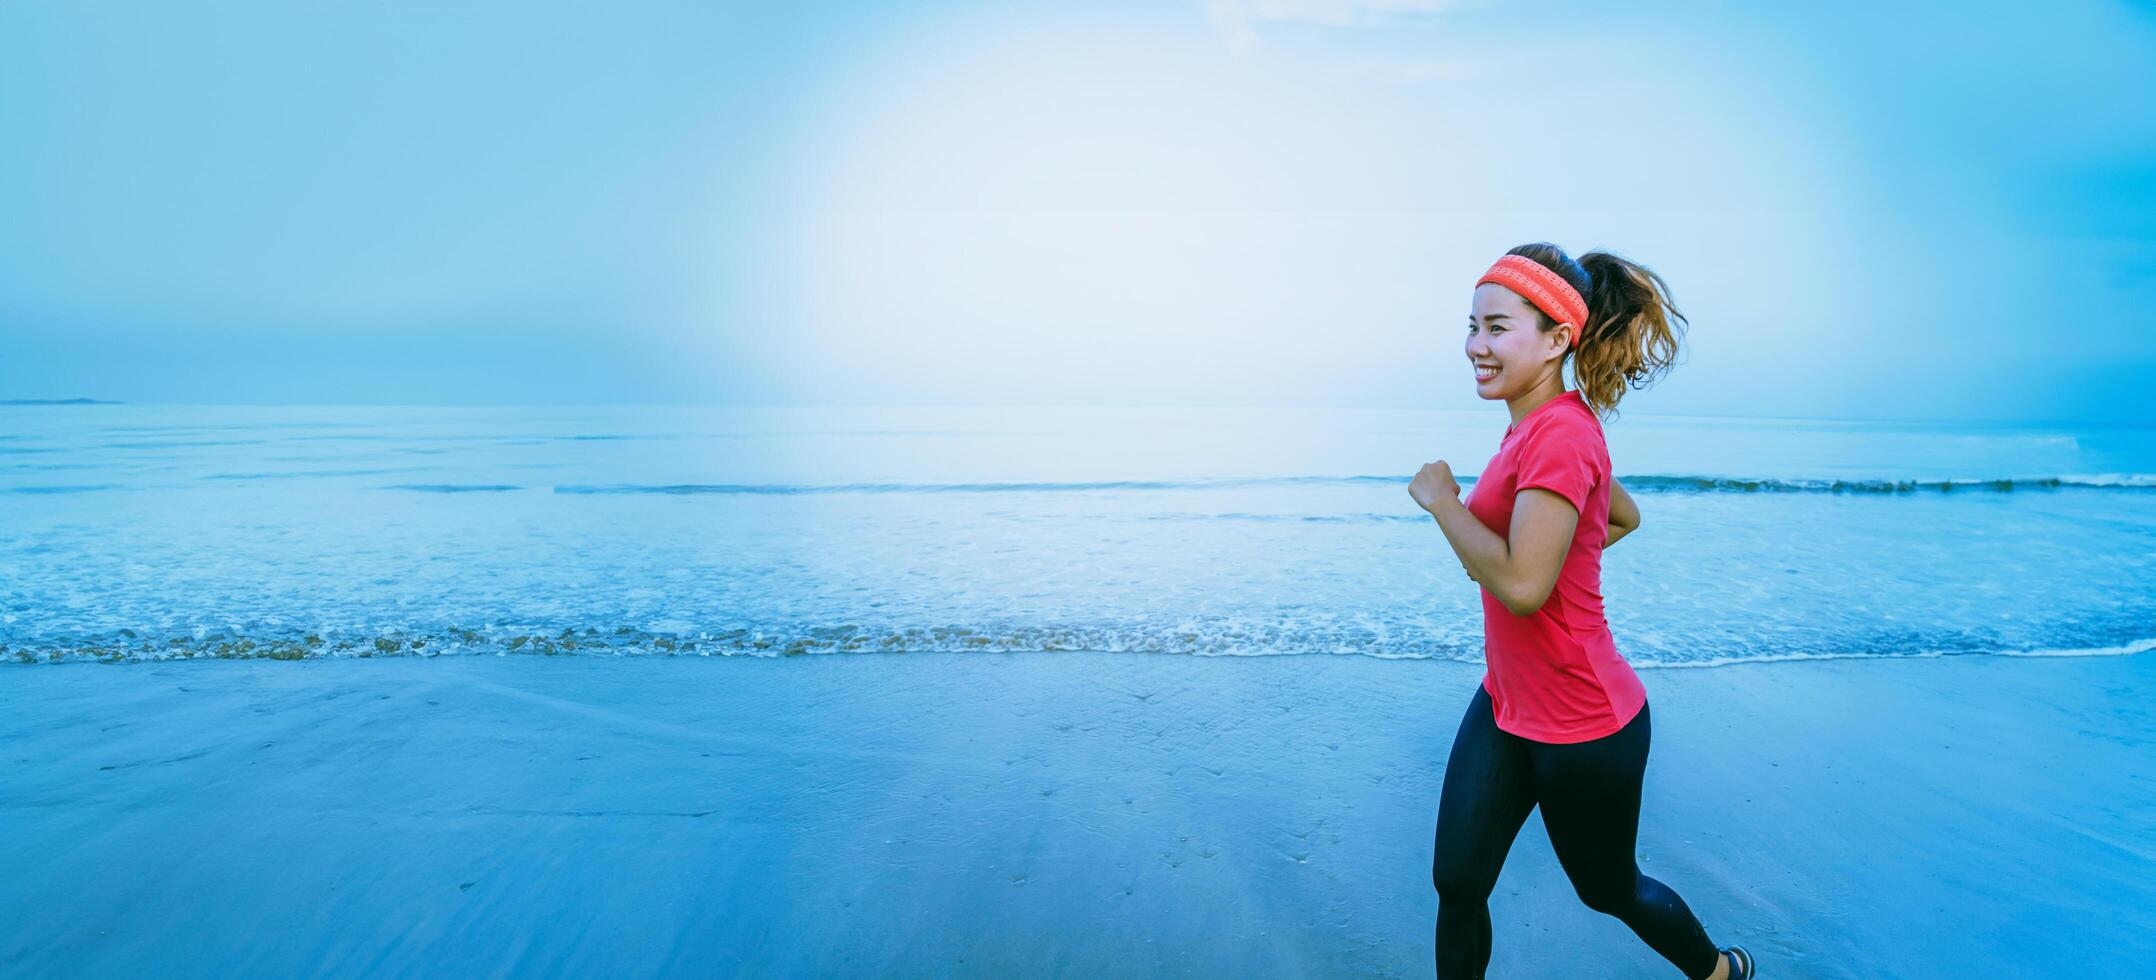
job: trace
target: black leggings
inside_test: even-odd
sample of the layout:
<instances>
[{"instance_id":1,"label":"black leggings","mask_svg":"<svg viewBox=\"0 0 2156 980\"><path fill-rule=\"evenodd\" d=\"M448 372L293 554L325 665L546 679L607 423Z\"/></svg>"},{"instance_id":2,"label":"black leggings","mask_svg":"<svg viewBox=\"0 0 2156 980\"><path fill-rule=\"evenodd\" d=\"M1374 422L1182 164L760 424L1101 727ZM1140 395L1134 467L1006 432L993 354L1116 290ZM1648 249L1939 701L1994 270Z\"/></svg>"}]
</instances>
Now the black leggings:
<instances>
[{"instance_id":1,"label":"black leggings","mask_svg":"<svg viewBox=\"0 0 2156 980\"><path fill-rule=\"evenodd\" d=\"M1511 844L1528 815L1538 803L1554 851L1578 895L1588 907L1619 918L1658 953L1693 979L1708 977L1719 964L1719 953L1681 897L1660 882L1640 873L1634 857L1643 776L1650 743L1650 721L1646 706L1619 732L1579 744L1551 744L1531 740L1497 729L1488 693L1478 684L1452 747L1444 779L1435 837L1433 880L1440 899L1436 930L1436 971L1439 978L1480 978L1487 966L1491 949L1491 925L1487 902Z\"/></svg>"}]
</instances>

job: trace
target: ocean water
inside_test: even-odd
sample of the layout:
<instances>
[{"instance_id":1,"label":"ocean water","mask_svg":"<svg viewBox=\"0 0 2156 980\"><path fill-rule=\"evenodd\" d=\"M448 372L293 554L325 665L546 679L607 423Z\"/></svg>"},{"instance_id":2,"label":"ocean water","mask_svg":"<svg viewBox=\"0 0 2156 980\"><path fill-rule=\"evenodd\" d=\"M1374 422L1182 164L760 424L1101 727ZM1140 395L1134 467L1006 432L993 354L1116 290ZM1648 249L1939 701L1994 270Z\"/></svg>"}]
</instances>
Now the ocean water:
<instances>
[{"instance_id":1,"label":"ocean water","mask_svg":"<svg viewBox=\"0 0 2156 980\"><path fill-rule=\"evenodd\" d=\"M1442 458L1471 475L1494 453L1507 421L1502 405L1475 412L1186 408L493 408L0 405L0 662L230 657L755 655L1098 650L1184 655L1353 655L1481 661L1479 593L1405 487L1422 462ZM2156 430L1627 416L1607 426L1616 472L1640 501L1645 525L1605 554L1604 589L1619 650L1642 668L1817 657L2131 653L2156 648Z\"/></svg>"}]
</instances>

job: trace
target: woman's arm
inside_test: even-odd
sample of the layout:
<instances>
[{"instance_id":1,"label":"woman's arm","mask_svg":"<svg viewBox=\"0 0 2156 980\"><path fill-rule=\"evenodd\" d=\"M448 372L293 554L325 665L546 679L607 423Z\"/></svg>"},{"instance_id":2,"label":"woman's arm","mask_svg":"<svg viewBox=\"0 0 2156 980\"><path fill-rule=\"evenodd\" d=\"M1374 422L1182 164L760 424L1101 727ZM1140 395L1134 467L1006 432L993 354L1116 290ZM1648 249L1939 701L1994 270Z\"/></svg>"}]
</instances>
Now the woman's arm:
<instances>
[{"instance_id":1,"label":"woman's arm","mask_svg":"<svg viewBox=\"0 0 2156 980\"><path fill-rule=\"evenodd\" d=\"M1498 536L1473 515L1458 498L1459 489L1446 463L1442 461L1426 465L1410 485L1411 496L1437 521L1470 577L1478 581L1515 615L1527 615L1539 609L1551 593L1576 530L1579 513L1563 495L1535 486L1516 493L1509 538Z\"/></svg>"},{"instance_id":2,"label":"woman's arm","mask_svg":"<svg viewBox=\"0 0 2156 980\"><path fill-rule=\"evenodd\" d=\"M1610 509L1605 548L1639 527L1641 522L1641 514L1631 496L1625 491L1620 482L1613 478L1611 484Z\"/></svg>"}]
</instances>

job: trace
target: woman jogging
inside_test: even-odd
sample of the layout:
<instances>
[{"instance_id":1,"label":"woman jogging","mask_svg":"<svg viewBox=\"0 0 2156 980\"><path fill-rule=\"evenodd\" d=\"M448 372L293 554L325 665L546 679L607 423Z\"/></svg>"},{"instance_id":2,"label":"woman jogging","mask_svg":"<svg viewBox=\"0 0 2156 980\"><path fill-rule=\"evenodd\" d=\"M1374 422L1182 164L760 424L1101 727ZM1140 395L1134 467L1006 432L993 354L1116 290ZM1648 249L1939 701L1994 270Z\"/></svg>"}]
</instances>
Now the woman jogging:
<instances>
[{"instance_id":1,"label":"woman jogging","mask_svg":"<svg viewBox=\"0 0 2156 980\"><path fill-rule=\"evenodd\" d=\"M1513 422L1464 503L1448 462L1426 463L1409 484L1414 500L1435 518L1468 574L1482 586L1487 668L1456 735L1445 774L1436 828L1433 879L1439 894L1435 962L1440 979L1482 977L1491 953L1490 897L1508 850L1530 811L1539 803L1553 849L1579 897L1591 908L1617 917L1689 979L1749 980L1757 973L1743 947L1717 948L1677 893L1638 870L1634 850L1651 726L1644 688L1617 650L1605 619L1600 587L1601 550L1639 526L1638 508L1614 480L1601 426L1627 388L1648 385L1672 364L1684 322L1659 275L1600 249L1574 260L1552 244L1515 247L1477 281L1465 344L1480 398L1506 401ZM1564 388L1563 369L1569 359L1577 388Z\"/></svg>"}]
</instances>

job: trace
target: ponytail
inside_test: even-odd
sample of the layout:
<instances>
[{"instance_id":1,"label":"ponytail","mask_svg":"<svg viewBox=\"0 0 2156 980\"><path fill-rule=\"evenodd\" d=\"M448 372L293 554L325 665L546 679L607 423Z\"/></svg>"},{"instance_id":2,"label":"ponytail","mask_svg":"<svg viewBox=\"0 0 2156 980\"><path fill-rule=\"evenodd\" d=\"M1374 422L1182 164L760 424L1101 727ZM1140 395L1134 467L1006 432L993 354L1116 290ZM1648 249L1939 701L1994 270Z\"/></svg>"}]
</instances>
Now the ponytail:
<instances>
[{"instance_id":1,"label":"ponytail","mask_svg":"<svg viewBox=\"0 0 2156 980\"><path fill-rule=\"evenodd\" d=\"M1508 253L1525 256L1557 273L1576 288L1588 303L1589 317L1567 353L1572 358L1575 383L1585 401L1602 417L1614 416L1617 404L1627 389L1643 389L1655 383L1674 363L1688 321L1672 302L1666 281L1647 268L1603 249L1592 250L1575 261L1554 244L1538 243L1516 247ZM1552 329L1556 323L1541 313L1541 329Z\"/></svg>"}]
</instances>

